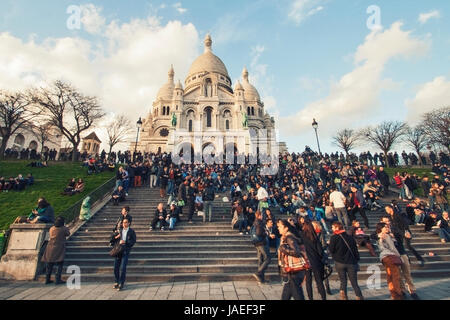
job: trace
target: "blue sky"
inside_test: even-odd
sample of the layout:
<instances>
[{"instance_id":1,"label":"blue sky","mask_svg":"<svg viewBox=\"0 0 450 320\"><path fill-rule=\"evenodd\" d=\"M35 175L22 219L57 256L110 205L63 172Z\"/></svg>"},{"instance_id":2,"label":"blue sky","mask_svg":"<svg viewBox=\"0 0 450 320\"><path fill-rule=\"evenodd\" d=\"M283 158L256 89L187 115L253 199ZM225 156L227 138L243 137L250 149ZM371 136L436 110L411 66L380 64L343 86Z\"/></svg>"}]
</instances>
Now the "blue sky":
<instances>
[{"instance_id":1,"label":"blue sky","mask_svg":"<svg viewBox=\"0 0 450 320\"><path fill-rule=\"evenodd\" d=\"M105 103L108 110L117 113L127 110L131 119L146 115L158 89L166 81L169 64L174 64L177 79L183 82L187 71L194 58L202 52L202 40L209 31L213 39L213 50L224 62L233 81L239 79L244 65L249 69L250 79L259 91L268 109L278 119L281 140L286 141L290 151L301 151L306 144L316 146L311 124L313 116L318 119L322 151L336 150L331 144L331 134L346 127L357 128L390 119L417 121L419 113L450 103L450 22L448 18L450 2L445 0L417 1L314 0L250 1L123 1L119 0L87 1L43 0L39 1L3 0L0 4L0 50L0 63L9 67L0 67L0 85L9 89L21 88L48 78L64 76L81 88L96 90ZM70 30L65 26L69 15L65 12L70 5L89 6L95 10L86 11L90 18L79 30ZM380 7L382 29L375 32L368 29L366 23L370 15L366 11L371 4ZM148 61L142 60L142 71L124 57L137 54L137 61L147 55ZM116 97L114 86L121 82L127 90ZM139 88L132 98L124 98L127 93ZM375 74L364 74L365 70L376 70ZM41 66L53 64L49 71Z\"/></svg>"}]
</instances>

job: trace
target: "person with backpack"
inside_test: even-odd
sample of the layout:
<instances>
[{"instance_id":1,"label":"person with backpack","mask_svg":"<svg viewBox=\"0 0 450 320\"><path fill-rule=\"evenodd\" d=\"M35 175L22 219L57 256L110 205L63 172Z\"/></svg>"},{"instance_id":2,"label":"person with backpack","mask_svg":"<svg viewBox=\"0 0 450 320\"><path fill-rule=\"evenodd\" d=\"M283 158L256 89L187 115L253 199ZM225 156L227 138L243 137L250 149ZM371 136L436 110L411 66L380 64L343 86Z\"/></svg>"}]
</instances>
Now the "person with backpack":
<instances>
[{"instance_id":1,"label":"person with backpack","mask_svg":"<svg viewBox=\"0 0 450 320\"><path fill-rule=\"evenodd\" d=\"M280 268L280 272L283 282L283 286L281 300L290 300L292 297L296 300L304 300L304 294L301 286L305 275L305 269L309 269L309 262L301 238L291 224L285 220L279 220L277 223L278 230L281 235L281 241L278 253L278 264ZM297 262L294 269L294 264L289 264L290 261Z\"/></svg>"},{"instance_id":2,"label":"person with backpack","mask_svg":"<svg viewBox=\"0 0 450 320\"><path fill-rule=\"evenodd\" d=\"M250 232L251 240L257 251L258 267L257 272L253 275L259 284L265 283L264 276L265 272L269 265L271 260L270 253L266 246L267 240L267 235L261 212L259 210L255 212L255 220Z\"/></svg>"},{"instance_id":3,"label":"person with backpack","mask_svg":"<svg viewBox=\"0 0 450 320\"><path fill-rule=\"evenodd\" d=\"M154 188L156 185L158 169L158 167L156 163L151 163L150 174L150 188Z\"/></svg>"}]
</instances>

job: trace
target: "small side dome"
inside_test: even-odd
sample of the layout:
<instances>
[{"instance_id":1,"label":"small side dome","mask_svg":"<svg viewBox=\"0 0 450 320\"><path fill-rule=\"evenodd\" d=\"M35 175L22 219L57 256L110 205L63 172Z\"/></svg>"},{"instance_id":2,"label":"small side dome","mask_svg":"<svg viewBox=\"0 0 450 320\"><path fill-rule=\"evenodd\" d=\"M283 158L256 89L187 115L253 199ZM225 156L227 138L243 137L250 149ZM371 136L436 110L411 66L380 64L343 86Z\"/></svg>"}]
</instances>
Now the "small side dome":
<instances>
[{"instance_id":1,"label":"small side dome","mask_svg":"<svg viewBox=\"0 0 450 320\"><path fill-rule=\"evenodd\" d=\"M235 89L233 90L237 91L240 90L244 90L244 89L241 84L239 80L238 80L235 86Z\"/></svg>"},{"instance_id":2,"label":"small side dome","mask_svg":"<svg viewBox=\"0 0 450 320\"><path fill-rule=\"evenodd\" d=\"M248 76L248 70L244 67L242 74L243 80L242 87L243 85L244 90L244 94L245 100L251 101L256 100L256 101L260 101L260 96L258 92L254 86L249 83Z\"/></svg>"},{"instance_id":3,"label":"small side dome","mask_svg":"<svg viewBox=\"0 0 450 320\"><path fill-rule=\"evenodd\" d=\"M181 84L180 80L178 80L175 86L175 89L182 90L183 90L182 84Z\"/></svg>"},{"instance_id":4,"label":"small side dome","mask_svg":"<svg viewBox=\"0 0 450 320\"><path fill-rule=\"evenodd\" d=\"M173 96L173 92L175 87L174 80L174 74L173 65L172 65L168 73L168 82L162 86L158 92L157 96L157 100L160 99L167 100L171 100Z\"/></svg>"}]
</instances>

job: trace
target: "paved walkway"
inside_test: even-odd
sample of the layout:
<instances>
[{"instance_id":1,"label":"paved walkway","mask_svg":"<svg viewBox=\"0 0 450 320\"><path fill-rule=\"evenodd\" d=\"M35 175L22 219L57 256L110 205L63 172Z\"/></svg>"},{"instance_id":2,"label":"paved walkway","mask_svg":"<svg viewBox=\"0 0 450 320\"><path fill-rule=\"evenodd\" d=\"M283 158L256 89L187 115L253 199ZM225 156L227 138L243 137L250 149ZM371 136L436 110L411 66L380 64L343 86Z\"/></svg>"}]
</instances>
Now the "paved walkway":
<instances>
[{"instance_id":1,"label":"paved walkway","mask_svg":"<svg viewBox=\"0 0 450 320\"><path fill-rule=\"evenodd\" d=\"M35 282L14 282L0 281L0 300L280 300L282 286L278 283L265 284L259 285L255 282L240 281L230 282L187 282L165 283L127 283L123 291L118 292L112 288L112 284L99 284L93 283L81 284L80 289L70 289L65 286L46 285ZM424 300L450 300L450 279L415 279L418 295ZM380 289L368 289L365 284L360 283L363 294L367 300L386 300L390 299L386 283L382 281ZM339 300L339 283L330 280L330 285L334 294L328 297L329 300ZM355 299L354 293L349 283L349 299ZM314 296L317 300L319 296L314 287Z\"/></svg>"}]
</instances>

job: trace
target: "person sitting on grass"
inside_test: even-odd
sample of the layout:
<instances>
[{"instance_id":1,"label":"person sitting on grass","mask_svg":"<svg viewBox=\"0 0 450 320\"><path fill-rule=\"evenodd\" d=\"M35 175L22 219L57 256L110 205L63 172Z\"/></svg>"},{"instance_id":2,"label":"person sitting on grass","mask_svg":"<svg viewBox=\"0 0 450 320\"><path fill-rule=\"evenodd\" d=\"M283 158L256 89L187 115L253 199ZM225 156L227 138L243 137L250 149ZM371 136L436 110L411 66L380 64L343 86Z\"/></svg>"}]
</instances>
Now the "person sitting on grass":
<instances>
[{"instance_id":1,"label":"person sitting on grass","mask_svg":"<svg viewBox=\"0 0 450 320\"><path fill-rule=\"evenodd\" d=\"M26 181L20 173L14 180L15 180L15 183L14 190L18 191L22 191L25 190L26 185Z\"/></svg>"},{"instance_id":2,"label":"person sitting on grass","mask_svg":"<svg viewBox=\"0 0 450 320\"><path fill-rule=\"evenodd\" d=\"M62 194L63 195L72 195L76 185L76 179L74 178L72 178L69 182L68 184L64 190Z\"/></svg>"},{"instance_id":3,"label":"person sitting on grass","mask_svg":"<svg viewBox=\"0 0 450 320\"><path fill-rule=\"evenodd\" d=\"M15 189L16 182L14 178L12 177L10 177L5 184L4 190L7 192L8 192Z\"/></svg>"},{"instance_id":4,"label":"person sitting on grass","mask_svg":"<svg viewBox=\"0 0 450 320\"><path fill-rule=\"evenodd\" d=\"M82 193L84 190L84 185L85 187L84 181L80 178L76 184L74 188L74 190L73 194L78 193Z\"/></svg>"},{"instance_id":5,"label":"person sitting on grass","mask_svg":"<svg viewBox=\"0 0 450 320\"><path fill-rule=\"evenodd\" d=\"M33 173L29 173L27 176L26 182L27 186L30 186L34 184L34 178L32 174Z\"/></svg>"}]
</instances>

